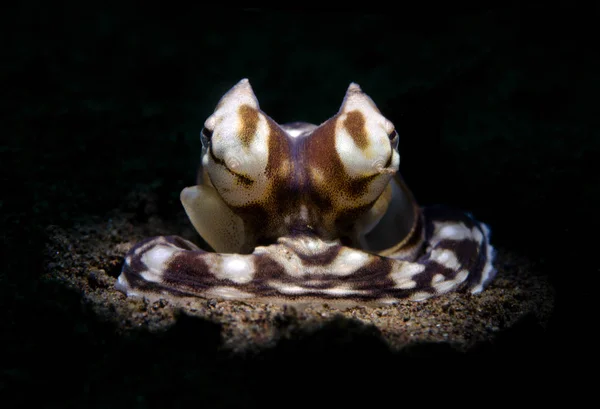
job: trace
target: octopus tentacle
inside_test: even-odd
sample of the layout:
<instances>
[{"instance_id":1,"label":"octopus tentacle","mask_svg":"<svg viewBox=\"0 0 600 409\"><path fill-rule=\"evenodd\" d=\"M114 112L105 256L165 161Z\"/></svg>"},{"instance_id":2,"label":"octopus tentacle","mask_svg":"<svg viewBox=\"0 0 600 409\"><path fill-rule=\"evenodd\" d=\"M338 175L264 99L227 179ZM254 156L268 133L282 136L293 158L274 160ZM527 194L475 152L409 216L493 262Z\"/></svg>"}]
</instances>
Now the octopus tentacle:
<instances>
[{"instance_id":1,"label":"octopus tentacle","mask_svg":"<svg viewBox=\"0 0 600 409\"><path fill-rule=\"evenodd\" d=\"M242 299L278 299L290 301L310 298L347 300L392 303L402 299L421 300L460 289L476 293L480 292L496 273L492 265L493 254L487 227L466 214L443 207L424 208L425 222L425 243L417 259L412 261L386 257L307 236L280 240L274 244L257 248L249 255L213 253L201 250L192 243L177 236L161 236L147 239L135 245L126 255L123 270L116 287L129 295L161 294L167 296L197 296L207 298Z\"/></svg>"}]
</instances>

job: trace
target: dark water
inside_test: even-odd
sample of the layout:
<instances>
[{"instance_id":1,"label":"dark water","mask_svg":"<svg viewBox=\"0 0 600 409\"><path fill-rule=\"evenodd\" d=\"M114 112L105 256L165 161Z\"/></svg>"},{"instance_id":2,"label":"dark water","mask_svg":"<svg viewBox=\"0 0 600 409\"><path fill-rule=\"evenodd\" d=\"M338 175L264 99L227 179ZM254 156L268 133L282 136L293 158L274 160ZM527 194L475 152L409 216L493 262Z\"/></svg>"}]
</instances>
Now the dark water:
<instances>
[{"instance_id":1,"label":"dark water","mask_svg":"<svg viewBox=\"0 0 600 409\"><path fill-rule=\"evenodd\" d=\"M4 349L0 391L12 408L40 393L49 407L151 407L170 402L175 406L190 403L209 407L276 402L282 390L289 400L308 400L319 390L336 390L342 400L370 396L369 400L388 396L380 388L418 387L432 381L455 396L492 388L499 394L523 390L530 379L539 379L546 389L565 376L551 369L564 362L580 363L574 356L588 344L586 314L590 302L585 290L598 270L593 246L597 243L599 193L597 157L600 152L598 102L600 61L593 31L597 16L591 8L506 7L469 9L370 10L320 11L301 9L206 9L190 6L67 5L30 2L15 6L2 15L2 142L0 156L2 187L2 266L0 288ZM180 210L179 189L193 183L200 150L199 131L221 95L243 77L249 78L263 110L280 123L301 120L320 123L336 113L349 82L356 81L400 131L401 172L422 204L443 203L465 208L492 227L494 245L531 258L557 290L556 314L547 332L525 322L495 345L487 345L465 357L436 346L392 358L370 339L359 339L337 350L338 333L289 346L257 359L239 362L203 353L202 329L192 323L182 323L179 333L159 339L142 334L124 340L81 308L76 294L38 282L43 265L44 228L50 224L65 226L114 209L135 185L154 185L161 195L159 212L167 219ZM496 379L505 370L510 381ZM393 369L393 377L378 378Z\"/></svg>"}]
</instances>

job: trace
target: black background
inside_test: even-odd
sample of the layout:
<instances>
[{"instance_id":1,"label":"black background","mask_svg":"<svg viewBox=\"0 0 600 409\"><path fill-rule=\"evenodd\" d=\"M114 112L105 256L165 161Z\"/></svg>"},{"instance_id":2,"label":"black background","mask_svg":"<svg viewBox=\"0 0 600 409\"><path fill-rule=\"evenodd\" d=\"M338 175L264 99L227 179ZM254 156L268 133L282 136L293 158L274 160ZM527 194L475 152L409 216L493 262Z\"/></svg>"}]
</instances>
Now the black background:
<instances>
[{"instance_id":1,"label":"black background","mask_svg":"<svg viewBox=\"0 0 600 409\"><path fill-rule=\"evenodd\" d=\"M596 9L559 6L454 7L429 5L396 9L207 9L199 6L101 5L23 2L2 14L2 144L0 148L2 240L1 304L5 361L0 389L12 408L32 398L43 400L45 407L141 407L195 405L214 407L317 401L317 390L350 402L363 398L370 402L394 395L396 405L408 398L466 399L479 393L488 400L525 391L536 398L555 396L554 382L569 381L569 371L556 369L567 363L589 366L575 357L590 340L587 323L580 320L591 307L586 293L599 269L593 262L598 227L599 61L594 35ZM466 209L492 227L494 245L529 259L550 279L557 292L556 310L549 329L542 334L524 324L496 343L464 356L439 347L390 356L380 344L360 337L341 349L335 341L345 332L326 334L332 345L314 346L310 340L253 358L235 360L201 353L215 340L192 338L205 324L182 321L170 336L158 339L146 334L124 340L80 307L76 295L37 281L43 266L44 229L49 223L66 227L91 215L101 216L117 206L135 186L155 184L161 192L159 213L167 218L180 211L179 189L194 182L200 146L198 133L222 94L244 77L249 78L263 110L279 123L299 120L320 123L336 113L349 83L356 81L400 131L401 172L422 204L444 203Z\"/></svg>"}]
</instances>

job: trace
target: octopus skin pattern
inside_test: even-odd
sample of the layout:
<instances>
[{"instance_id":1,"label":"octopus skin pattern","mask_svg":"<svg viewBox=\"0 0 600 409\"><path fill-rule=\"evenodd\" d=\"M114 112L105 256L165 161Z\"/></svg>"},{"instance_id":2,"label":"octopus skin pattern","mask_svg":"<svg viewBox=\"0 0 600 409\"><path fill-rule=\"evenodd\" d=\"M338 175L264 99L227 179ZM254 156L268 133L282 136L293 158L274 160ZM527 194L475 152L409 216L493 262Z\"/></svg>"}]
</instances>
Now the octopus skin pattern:
<instances>
[{"instance_id":1,"label":"octopus skin pattern","mask_svg":"<svg viewBox=\"0 0 600 409\"><path fill-rule=\"evenodd\" d=\"M354 82L349 86L339 112L319 126L302 122L279 125L262 111L248 80L244 78L223 96L201 131L201 165L196 185L182 189L181 201L192 225L214 251L206 251L178 236L151 237L134 245L127 253L116 287L129 296L172 298L191 297L292 302L301 300L391 303L406 299L419 301L453 291L480 293L497 273L493 266L494 250L489 242L490 229L467 213L444 206L420 207L399 174L398 134L393 124L382 115L372 100Z\"/></svg>"}]
</instances>

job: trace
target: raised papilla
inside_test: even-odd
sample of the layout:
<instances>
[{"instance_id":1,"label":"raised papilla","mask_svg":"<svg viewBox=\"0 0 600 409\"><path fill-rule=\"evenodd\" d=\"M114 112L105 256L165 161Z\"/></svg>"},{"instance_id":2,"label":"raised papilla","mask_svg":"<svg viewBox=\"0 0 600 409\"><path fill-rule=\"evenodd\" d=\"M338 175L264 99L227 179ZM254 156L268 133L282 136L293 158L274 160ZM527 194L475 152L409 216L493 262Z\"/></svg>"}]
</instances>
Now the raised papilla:
<instances>
[{"instance_id":1,"label":"raised papilla","mask_svg":"<svg viewBox=\"0 0 600 409\"><path fill-rule=\"evenodd\" d=\"M466 213L441 206L420 208L399 174L398 134L393 124L382 115L372 100L354 82L349 86L339 112L319 126L301 122L279 125L262 111L247 79L243 79L223 96L201 132L202 164L197 185L182 189L181 200L193 226L215 252L204 250L178 236L153 237L136 243L127 254L116 287L129 296L190 297L275 301L340 300L356 302L393 303L401 299L422 300L456 290L478 293L492 280L496 272L493 266L494 251L489 242L489 228Z\"/></svg>"}]
</instances>

